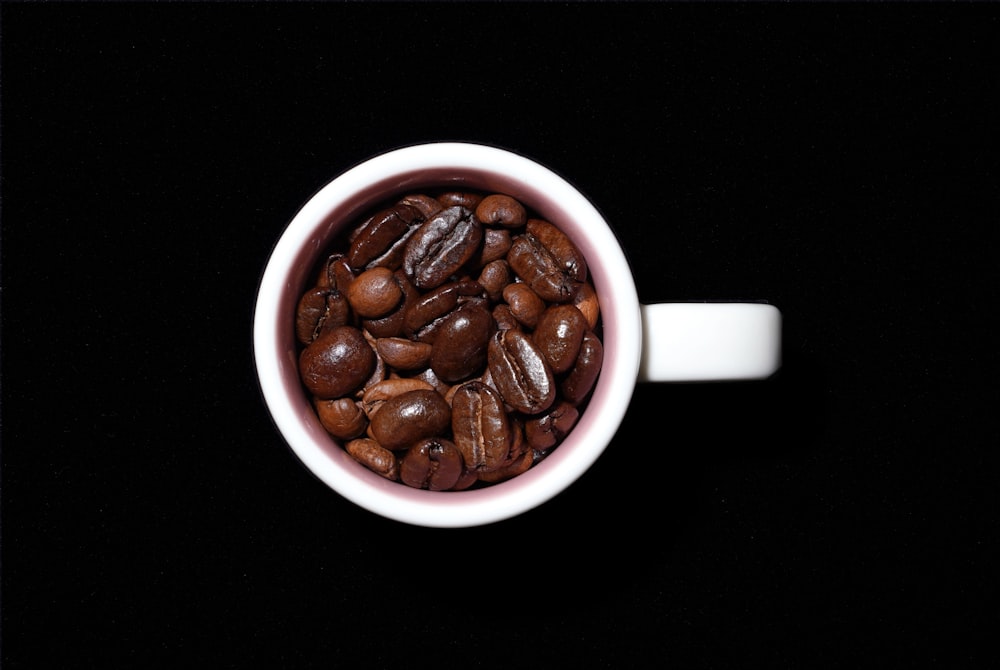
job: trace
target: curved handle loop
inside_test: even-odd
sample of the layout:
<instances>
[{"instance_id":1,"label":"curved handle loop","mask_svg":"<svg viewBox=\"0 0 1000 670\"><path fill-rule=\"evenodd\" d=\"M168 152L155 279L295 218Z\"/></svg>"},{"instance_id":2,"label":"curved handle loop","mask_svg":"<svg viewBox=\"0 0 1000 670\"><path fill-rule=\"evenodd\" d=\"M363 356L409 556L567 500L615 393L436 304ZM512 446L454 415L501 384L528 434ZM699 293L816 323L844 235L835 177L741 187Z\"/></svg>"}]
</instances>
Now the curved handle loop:
<instances>
[{"instance_id":1,"label":"curved handle loop","mask_svg":"<svg viewBox=\"0 0 1000 670\"><path fill-rule=\"evenodd\" d=\"M639 382L683 382L763 379L774 373L781 365L781 312L773 305L761 303L659 303L640 306L643 324L643 343Z\"/></svg>"}]
</instances>

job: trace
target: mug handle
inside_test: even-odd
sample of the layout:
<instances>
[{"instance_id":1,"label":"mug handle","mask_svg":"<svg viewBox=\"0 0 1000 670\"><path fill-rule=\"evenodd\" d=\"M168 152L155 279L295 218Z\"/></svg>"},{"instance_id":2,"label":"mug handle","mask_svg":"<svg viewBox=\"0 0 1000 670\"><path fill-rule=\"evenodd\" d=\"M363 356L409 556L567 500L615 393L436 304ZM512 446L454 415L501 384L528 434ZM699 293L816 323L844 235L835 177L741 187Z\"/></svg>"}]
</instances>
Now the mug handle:
<instances>
[{"instance_id":1,"label":"mug handle","mask_svg":"<svg viewBox=\"0 0 1000 670\"><path fill-rule=\"evenodd\" d=\"M643 337L639 381L655 382L735 381L767 378L779 368L781 363L781 312L769 303L661 303L640 305L643 328Z\"/></svg>"}]
</instances>

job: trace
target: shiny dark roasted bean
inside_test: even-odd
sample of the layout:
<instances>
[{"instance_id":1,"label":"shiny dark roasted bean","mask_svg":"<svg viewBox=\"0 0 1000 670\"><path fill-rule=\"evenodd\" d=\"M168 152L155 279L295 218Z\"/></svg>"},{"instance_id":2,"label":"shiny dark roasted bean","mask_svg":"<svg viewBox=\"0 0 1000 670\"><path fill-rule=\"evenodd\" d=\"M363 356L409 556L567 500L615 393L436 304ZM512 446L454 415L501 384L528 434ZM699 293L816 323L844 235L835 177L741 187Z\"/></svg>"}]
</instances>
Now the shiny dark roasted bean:
<instances>
[{"instance_id":1,"label":"shiny dark roasted bean","mask_svg":"<svg viewBox=\"0 0 1000 670\"><path fill-rule=\"evenodd\" d=\"M592 390L601 370L603 362L603 345L599 337L589 330L583 337L577 359L573 366L563 378L559 386L562 397L567 401L575 405L581 403Z\"/></svg>"},{"instance_id":2,"label":"shiny dark roasted bean","mask_svg":"<svg viewBox=\"0 0 1000 670\"><path fill-rule=\"evenodd\" d=\"M445 284L429 291L413 301L406 313L403 330L404 334L417 341L432 342L434 333L442 320L457 308L462 299L482 295L484 290L481 284L469 278Z\"/></svg>"},{"instance_id":3,"label":"shiny dark roasted bean","mask_svg":"<svg viewBox=\"0 0 1000 670\"><path fill-rule=\"evenodd\" d=\"M483 235L482 225L475 217L472 211L464 207L454 206L442 210L419 226L406 245L403 260L403 269L418 288L430 289L442 285L465 264L479 249Z\"/></svg>"},{"instance_id":4,"label":"shiny dark roasted bean","mask_svg":"<svg viewBox=\"0 0 1000 670\"><path fill-rule=\"evenodd\" d=\"M314 396L321 399L337 398L348 395L359 389L369 379L376 367L376 354L360 330L350 326L341 326L325 333L301 351L299 361L300 375L305 385Z\"/></svg>"},{"instance_id":5,"label":"shiny dark roasted bean","mask_svg":"<svg viewBox=\"0 0 1000 670\"><path fill-rule=\"evenodd\" d=\"M542 240L528 232L516 237L508 254L507 259L512 269L520 277L543 299L550 302L564 303L573 301L584 280L577 279L562 263L557 255L543 244Z\"/></svg>"},{"instance_id":6,"label":"shiny dark roasted bean","mask_svg":"<svg viewBox=\"0 0 1000 670\"><path fill-rule=\"evenodd\" d=\"M419 441L407 450L400 460L399 475L402 482L414 488L436 491L451 489L458 483L464 472L462 456L455 444L444 438L428 438Z\"/></svg>"},{"instance_id":7,"label":"shiny dark roasted bean","mask_svg":"<svg viewBox=\"0 0 1000 670\"><path fill-rule=\"evenodd\" d=\"M423 438L442 435L451 425L451 409L443 398L437 391L423 390L413 390L391 398L383 403L380 408L371 419L370 429L372 437L389 450L397 450L407 448Z\"/></svg>"},{"instance_id":8,"label":"shiny dark roasted bean","mask_svg":"<svg viewBox=\"0 0 1000 670\"><path fill-rule=\"evenodd\" d=\"M546 450L555 446L563 440L576 423L579 417L579 411L571 404L567 402L559 402L542 414L531 418L525 421L525 436L531 448L539 450Z\"/></svg>"},{"instance_id":9,"label":"shiny dark roasted bean","mask_svg":"<svg viewBox=\"0 0 1000 670\"><path fill-rule=\"evenodd\" d=\"M508 464L494 471L480 471L478 475L480 481L489 484L497 483L514 477L525 472L533 466L534 462L534 450L528 449Z\"/></svg>"},{"instance_id":10,"label":"shiny dark roasted bean","mask_svg":"<svg viewBox=\"0 0 1000 670\"><path fill-rule=\"evenodd\" d=\"M339 253L334 253L329 256L323 264L317 277L316 286L322 288L329 288L341 291L346 291L354 277L354 273L347 262L345 254Z\"/></svg>"},{"instance_id":11,"label":"shiny dark roasted bean","mask_svg":"<svg viewBox=\"0 0 1000 670\"><path fill-rule=\"evenodd\" d=\"M542 353L553 372L559 374L571 368L576 361L584 334L589 331L589 326L582 312L572 305L553 305L542 312L532 337L533 341Z\"/></svg>"},{"instance_id":12,"label":"shiny dark roasted bean","mask_svg":"<svg viewBox=\"0 0 1000 670\"><path fill-rule=\"evenodd\" d=\"M347 261L351 267L358 270L378 265L397 269L402 261L402 254L406 241L424 219L416 208L403 204L398 204L376 214L353 239L347 254Z\"/></svg>"},{"instance_id":13,"label":"shiny dark roasted bean","mask_svg":"<svg viewBox=\"0 0 1000 670\"><path fill-rule=\"evenodd\" d=\"M402 197L400 204L408 205L417 209L425 220L445 207L438 199L424 194L413 194Z\"/></svg>"},{"instance_id":14,"label":"shiny dark roasted bean","mask_svg":"<svg viewBox=\"0 0 1000 670\"><path fill-rule=\"evenodd\" d=\"M540 351L533 343L528 335L518 330L500 330L491 338L488 350L488 366L496 387L505 402L514 408L527 414L537 414L548 408L555 399L556 391L553 374Z\"/></svg>"},{"instance_id":15,"label":"shiny dark roasted bean","mask_svg":"<svg viewBox=\"0 0 1000 670\"><path fill-rule=\"evenodd\" d=\"M468 468L477 471L493 471L508 463L514 438L507 412L502 399L497 392L482 382L474 381L463 384L457 388L452 397L452 429L454 441L460 451Z\"/></svg>"},{"instance_id":16,"label":"shiny dark roasted bean","mask_svg":"<svg viewBox=\"0 0 1000 670\"><path fill-rule=\"evenodd\" d=\"M536 239L552 256L561 270L570 278L578 282L584 282L588 276L588 267L584 257L577 247L564 232L550 222L540 219L528 219L526 226L526 233Z\"/></svg>"},{"instance_id":17,"label":"shiny dark roasted bean","mask_svg":"<svg viewBox=\"0 0 1000 670\"><path fill-rule=\"evenodd\" d=\"M430 367L441 380L451 383L466 379L481 372L486 366L489 339L494 329L494 322L491 314L480 303L467 303L451 313L441 325L434 340L430 360Z\"/></svg>"},{"instance_id":18,"label":"shiny dark roasted bean","mask_svg":"<svg viewBox=\"0 0 1000 670\"><path fill-rule=\"evenodd\" d=\"M385 402L402 394L415 390L435 390L433 386L423 380L415 378L390 378L379 381L367 388L362 396L361 407L369 419L374 416Z\"/></svg>"},{"instance_id":19,"label":"shiny dark roasted bean","mask_svg":"<svg viewBox=\"0 0 1000 670\"><path fill-rule=\"evenodd\" d=\"M364 466L389 480L398 481L399 477L399 464L395 454L378 444L375 440L368 438L359 438L348 442L345 446L346 451L356 460Z\"/></svg>"}]
</instances>

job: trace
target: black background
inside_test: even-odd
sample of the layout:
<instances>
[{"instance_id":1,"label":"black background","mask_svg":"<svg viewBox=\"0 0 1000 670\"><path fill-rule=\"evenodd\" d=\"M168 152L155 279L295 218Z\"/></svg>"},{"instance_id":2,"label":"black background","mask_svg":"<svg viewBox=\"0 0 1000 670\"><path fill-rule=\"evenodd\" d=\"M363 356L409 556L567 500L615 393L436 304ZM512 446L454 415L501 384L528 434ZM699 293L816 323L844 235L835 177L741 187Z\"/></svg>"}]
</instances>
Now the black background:
<instances>
[{"instance_id":1,"label":"black background","mask_svg":"<svg viewBox=\"0 0 1000 670\"><path fill-rule=\"evenodd\" d=\"M79 667L711 667L906 667L920 660L944 667L986 667L994 657L985 612L996 610L991 550L997 529L995 336L988 328L997 306L996 125L998 6L989 4L393 4L3 3L2 10L3 435L2 454L2 658L4 668ZM251 360L250 327L256 285L274 242L302 202L339 172L380 151L435 139L478 141L524 153L563 174L585 192L610 220L631 261L642 301L768 299L785 313L785 366L769 381L726 385L640 385L614 443L589 473L556 500L515 519L477 529L429 530L391 522L358 509L309 476L287 449L262 404Z\"/></svg>"}]
</instances>

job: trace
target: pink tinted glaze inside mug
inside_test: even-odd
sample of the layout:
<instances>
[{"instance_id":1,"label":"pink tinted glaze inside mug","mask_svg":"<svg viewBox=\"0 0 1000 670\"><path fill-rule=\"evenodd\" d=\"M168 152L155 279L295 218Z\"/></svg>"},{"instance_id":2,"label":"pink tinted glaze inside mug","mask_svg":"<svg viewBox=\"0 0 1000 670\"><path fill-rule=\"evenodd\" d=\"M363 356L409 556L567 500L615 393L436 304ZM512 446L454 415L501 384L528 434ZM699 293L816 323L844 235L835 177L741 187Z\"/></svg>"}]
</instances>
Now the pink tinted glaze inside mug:
<instances>
[{"instance_id":1,"label":"pink tinted glaze inside mug","mask_svg":"<svg viewBox=\"0 0 1000 670\"><path fill-rule=\"evenodd\" d=\"M643 355L643 338L651 338L650 325L669 328L670 313L649 311L643 332L644 311L662 306L640 306L631 271L616 237L597 209L567 181L549 169L525 157L491 146L462 143L433 143L406 147L376 156L344 172L312 196L290 222L276 244L260 281L253 323L254 356L261 390L276 426L305 467L341 496L372 512L400 522L431 527L463 527L488 524L521 514L553 498L573 483L597 460L614 436L626 412L638 380L671 381L671 374L655 356ZM439 188L509 194L565 232L585 256L601 310L604 363L591 397L574 428L549 455L526 472L501 483L473 490L440 492L417 489L385 479L354 460L320 424L298 374L298 347L294 333L294 317L299 297L310 286L318 261L332 250L334 240L379 205L398 196Z\"/></svg>"}]
</instances>

